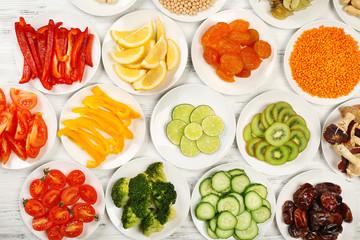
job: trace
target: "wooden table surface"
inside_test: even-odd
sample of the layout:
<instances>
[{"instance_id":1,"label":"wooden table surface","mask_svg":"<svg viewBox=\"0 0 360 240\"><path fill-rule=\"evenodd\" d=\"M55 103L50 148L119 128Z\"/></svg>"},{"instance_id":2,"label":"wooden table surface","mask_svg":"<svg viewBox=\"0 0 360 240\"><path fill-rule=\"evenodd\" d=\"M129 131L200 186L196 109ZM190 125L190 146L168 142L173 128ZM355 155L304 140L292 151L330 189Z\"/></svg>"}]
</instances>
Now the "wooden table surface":
<instances>
[{"instance_id":1,"label":"wooden table surface","mask_svg":"<svg viewBox=\"0 0 360 240\"><path fill-rule=\"evenodd\" d=\"M0 78L1 84L12 83L17 83L21 77L21 73L16 69L14 54L14 50L17 43L14 32L14 23L21 16L28 20L41 13L52 10L65 10L85 18L94 25L101 40L102 40L111 25L120 17L130 12L138 10L152 10L159 11L151 0L139 0L128 10L118 15L109 17L98 17L87 14L78 9L68 0L0 0ZM19 205L19 195L22 184L29 173L34 170L36 166L23 170L10 170L0 169L0 239L6 240L11 239L37 239L24 224L20 214ZM271 76L263 86L250 94L239 96L225 96L230 103L237 119L245 106L252 98L266 91L277 89L292 91L285 77L283 66L284 51L289 40L296 30L284 30L270 26L277 41L278 49L278 56L275 68ZM140 103L146 117L147 129L144 144L136 157L151 156L159 156L151 140L149 130L150 117L154 107L163 94L151 96L134 96ZM99 227L88 239L130 239L118 231L111 222L105 213ZM204 239L195 227L189 214L184 224L166 239ZM173 87L189 83L202 83L194 69L189 55L187 66L181 78ZM325 169L331 171L324 158L320 147L315 156L302 171L313 169ZM277 197L283 186L295 175L277 176L266 175ZM234 141L230 150L216 165L233 162L245 163ZM185 177L192 192L197 180L210 168L201 170L189 170L179 169ZM236 9L242 9L255 14L247 0L228 0L221 10ZM56 112L58 118L64 105L71 95L64 95L58 96L46 95L51 102ZM184 32L190 48L193 35L201 22L193 23L185 23L177 22ZM322 124L335 106L323 106L311 104L316 112ZM58 146L53 156L49 157L48 161L67 160L71 159L57 139L56 145ZM274 220L270 228L261 239L268 240L274 240L283 239ZM104 189L115 170L93 170L100 181ZM107 76L101 64L91 83L104 83L113 84ZM335 19L341 21L336 13L331 1L319 19ZM360 239L360 223L352 223L358 225L352 239ZM354 185L352 191L360 193L360 186Z\"/></svg>"}]
</instances>

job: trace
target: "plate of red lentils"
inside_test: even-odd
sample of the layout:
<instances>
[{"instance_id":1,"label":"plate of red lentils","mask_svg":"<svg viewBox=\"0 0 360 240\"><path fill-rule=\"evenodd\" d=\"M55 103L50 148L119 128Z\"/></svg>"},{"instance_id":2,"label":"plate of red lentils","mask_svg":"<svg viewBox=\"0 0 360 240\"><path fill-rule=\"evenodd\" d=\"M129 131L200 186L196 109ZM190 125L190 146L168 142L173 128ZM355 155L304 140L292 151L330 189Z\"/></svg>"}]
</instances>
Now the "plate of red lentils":
<instances>
[{"instance_id":1,"label":"plate of red lentils","mask_svg":"<svg viewBox=\"0 0 360 240\"><path fill-rule=\"evenodd\" d=\"M223 6L227 0L153 0L153 3L159 8L161 12L173 19L184 22L195 22L203 20L213 15L219 11Z\"/></svg>"},{"instance_id":2,"label":"plate of red lentils","mask_svg":"<svg viewBox=\"0 0 360 240\"><path fill-rule=\"evenodd\" d=\"M286 77L294 91L308 101L316 104L325 105L330 105L337 104L346 100L358 92L360 88L360 50L359 45L360 41L360 37L354 29L343 23L333 20L319 20L306 25L299 29L292 37L289 42L285 51L284 60L284 66Z\"/></svg>"}]
</instances>

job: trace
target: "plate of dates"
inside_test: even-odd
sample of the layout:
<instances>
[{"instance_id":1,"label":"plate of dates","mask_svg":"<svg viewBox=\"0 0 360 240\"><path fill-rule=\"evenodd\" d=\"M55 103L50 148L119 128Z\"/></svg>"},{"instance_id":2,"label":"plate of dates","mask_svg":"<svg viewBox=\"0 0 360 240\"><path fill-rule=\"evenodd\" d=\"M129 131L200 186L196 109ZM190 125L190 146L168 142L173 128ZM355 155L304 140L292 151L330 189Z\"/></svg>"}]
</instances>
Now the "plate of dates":
<instances>
[{"instance_id":1,"label":"plate of dates","mask_svg":"<svg viewBox=\"0 0 360 240\"><path fill-rule=\"evenodd\" d=\"M276 216L276 221L280 231L285 239L301 238L306 240L319 239L327 239L331 240L340 239L351 239L354 231L359 220L358 207L358 195L353 191L354 187L346 180L337 174L324 170L311 170L300 174L291 179L284 187L280 193L277 201Z\"/></svg>"}]
</instances>

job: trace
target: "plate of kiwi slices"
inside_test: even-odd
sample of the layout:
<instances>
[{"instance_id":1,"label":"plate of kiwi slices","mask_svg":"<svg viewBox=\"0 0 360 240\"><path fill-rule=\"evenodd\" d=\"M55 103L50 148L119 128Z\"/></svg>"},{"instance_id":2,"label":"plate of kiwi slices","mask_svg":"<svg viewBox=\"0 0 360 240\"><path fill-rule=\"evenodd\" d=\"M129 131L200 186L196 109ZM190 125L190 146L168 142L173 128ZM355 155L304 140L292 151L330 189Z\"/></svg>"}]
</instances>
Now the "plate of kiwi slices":
<instances>
[{"instance_id":1,"label":"plate of kiwi slices","mask_svg":"<svg viewBox=\"0 0 360 240\"><path fill-rule=\"evenodd\" d=\"M242 155L249 164L256 169L264 173L271 175L283 175L292 174L301 170L306 164L306 162L311 160L315 155L320 143L320 133L321 129L319 119L316 113L311 107L309 103L294 93L276 90L264 93L258 96L249 102L243 110L238 120L236 135L237 143L239 149Z\"/></svg>"}]
</instances>

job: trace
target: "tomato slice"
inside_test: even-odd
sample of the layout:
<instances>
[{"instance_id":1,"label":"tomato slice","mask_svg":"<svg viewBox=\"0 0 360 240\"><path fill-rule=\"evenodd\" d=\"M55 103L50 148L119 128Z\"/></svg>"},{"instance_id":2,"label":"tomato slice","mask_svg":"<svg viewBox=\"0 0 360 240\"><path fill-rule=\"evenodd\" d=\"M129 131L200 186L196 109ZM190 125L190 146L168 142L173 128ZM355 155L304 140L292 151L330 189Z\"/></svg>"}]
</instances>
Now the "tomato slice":
<instances>
[{"instance_id":1,"label":"tomato slice","mask_svg":"<svg viewBox=\"0 0 360 240\"><path fill-rule=\"evenodd\" d=\"M7 123L7 125L5 131L11 134L12 135L14 135L16 130L17 124L17 108L12 102L6 110L6 111L10 113L10 117Z\"/></svg>"},{"instance_id":2,"label":"tomato slice","mask_svg":"<svg viewBox=\"0 0 360 240\"><path fill-rule=\"evenodd\" d=\"M83 222L78 221L74 219L71 219L66 223L62 225L61 226L61 233L66 237L70 238L74 238L78 236L82 233L83 229Z\"/></svg>"},{"instance_id":3,"label":"tomato slice","mask_svg":"<svg viewBox=\"0 0 360 240\"><path fill-rule=\"evenodd\" d=\"M48 208L52 208L58 205L61 199L61 191L57 189L51 189L45 193L42 198L42 202L45 207Z\"/></svg>"},{"instance_id":4,"label":"tomato slice","mask_svg":"<svg viewBox=\"0 0 360 240\"><path fill-rule=\"evenodd\" d=\"M70 214L69 210L66 205L60 206L59 205L50 209L49 214L49 219L55 224L60 225L65 223L69 221L70 218Z\"/></svg>"},{"instance_id":5,"label":"tomato slice","mask_svg":"<svg viewBox=\"0 0 360 240\"><path fill-rule=\"evenodd\" d=\"M6 107L6 98L4 93L0 87L0 112L4 111Z\"/></svg>"},{"instance_id":6,"label":"tomato slice","mask_svg":"<svg viewBox=\"0 0 360 240\"><path fill-rule=\"evenodd\" d=\"M95 189L92 186L88 185L84 185L79 188L79 190L81 199L85 201L87 203L92 204L96 203L97 199L97 193Z\"/></svg>"},{"instance_id":7,"label":"tomato slice","mask_svg":"<svg viewBox=\"0 0 360 240\"><path fill-rule=\"evenodd\" d=\"M45 207L44 206L39 200L35 199L30 199L28 200L24 200L24 202L23 202L26 213L27 213L31 216L36 217L40 217L45 215L46 211Z\"/></svg>"},{"instance_id":8,"label":"tomato slice","mask_svg":"<svg viewBox=\"0 0 360 240\"><path fill-rule=\"evenodd\" d=\"M11 113L7 111L4 111L0 113L0 134L2 134L6 128L8 123L8 122L12 120L12 115Z\"/></svg>"},{"instance_id":9,"label":"tomato slice","mask_svg":"<svg viewBox=\"0 0 360 240\"><path fill-rule=\"evenodd\" d=\"M59 225L54 225L50 227L47 231L47 236L49 240L59 240L63 239L63 234L61 232L61 226Z\"/></svg>"},{"instance_id":10,"label":"tomato slice","mask_svg":"<svg viewBox=\"0 0 360 240\"><path fill-rule=\"evenodd\" d=\"M4 165L6 164L9 159L11 152L11 148L4 134L1 134L0 137L0 157Z\"/></svg>"},{"instance_id":11,"label":"tomato slice","mask_svg":"<svg viewBox=\"0 0 360 240\"><path fill-rule=\"evenodd\" d=\"M96 216L95 210L90 204L86 203L79 203L75 205L72 210L73 210L73 214L75 218L76 219L82 222L88 223L93 221Z\"/></svg>"},{"instance_id":12,"label":"tomato slice","mask_svg":"<svg viewBox=\"0 0 360 240\"><path fill-rule=\"evenodd\" d=\"M10 90L10 96L13 102L18 108L23 109L30 110L34 108L37 104L37 96L35 93L23 90L12 88Z\"/></svg>"},{"instance_id":13,"label":"tomato slice","mask_svg":"<svg viewBox=\"0 0 360 240\"><path fill-rule=\"evenodd\" d=\"M67 177L67 183L71 186L76 186L78 187L82 185L85 181L85 177L84 173L80 170L74 170L70 172Z\"/></svg>"},{"instance_id":14,"label":"tomato slice","mask_svg":"<svg viewBox=\"0 0 360 240\"><path fill-rule=\"evenodd\" d=\"M28 123L26 119L23 115L21 111L17 111L17 126L15 135L15 139L17 140L21 140L26 138L28 134Z\"/></svg>"},{"instance_id":15,"label":"tomato slice","mask_svg":"<svg viewBox=\"0 0 360 240\"><path fill-rule=\"evenodd\" d=\"M34 217L32 221L32 226L34 230L39 231L44 231L48 229L52 226L52 222L49 219L47 215L39 217Z\"/></svg>"},{"instance_id":16,"label":"tomato slice","mask_svg":"<svg viewBox=\"0 0 360 240\"><path fill-rule=\"evenodd\" d=\"M47 127L47 126L45 122L42 117L41 113L36 113L31 130L32 131L29 131L30 138L29 139L29 144L34 147L41 147L45 145L48 138Z\"/></svg>"},{"instance_id":17,"label":"tomato slice","mask_svg":"<svg viewBox=\"0 0 360 240\"><path fill-rule=\"evenodd\" d=\"M79 188L77 187L71 186L73 187L68 187L63 190L61 194L61 202L65 204L66 205L72 205L76 203L80 198L79 192Z\"/></svg>"},{"instance_id":18,"label":"tomato slice","mask_svg":"<svg viewBox=\"0 0 360 240\"><path fill-rule=\"evenodd\" d=\"M29 188L30 194L33 198L37 199L41 199L47 191L48 190L48 186L47 185L43 179L36 179L32 181Z\"/></svg>"},{"instance_id":19,"label":"tomato slice","mask_svg":"<svg viewBox=\"0 0 360 240\"><path fill-rule=\"evenodd\" d=\"M60 170L54 169L50 171L47 170L49 169L45 169L44 171L46 175L45 177L45 181L49 186L50 187L56 189L61 189L65 187L66 183L66 177Z\"/></svg>"},{"instance_id":20,"label":"tomato slice","mask_svg":"<svg viewBox=\"0 0 360 240\"><path fill-rule=\"evenodd\" d=\"M6 138L11 148L16 154L19 158L25 161L27 158L27 156L25 146L25 142L23 141L18 141L13 138L13 137L8 134L5 134Z\"/></svg>"}]
</instances>

